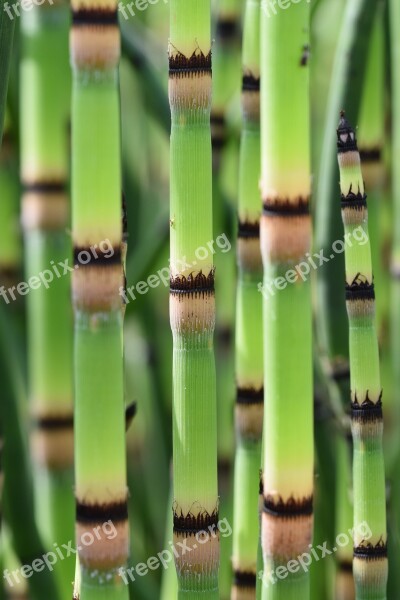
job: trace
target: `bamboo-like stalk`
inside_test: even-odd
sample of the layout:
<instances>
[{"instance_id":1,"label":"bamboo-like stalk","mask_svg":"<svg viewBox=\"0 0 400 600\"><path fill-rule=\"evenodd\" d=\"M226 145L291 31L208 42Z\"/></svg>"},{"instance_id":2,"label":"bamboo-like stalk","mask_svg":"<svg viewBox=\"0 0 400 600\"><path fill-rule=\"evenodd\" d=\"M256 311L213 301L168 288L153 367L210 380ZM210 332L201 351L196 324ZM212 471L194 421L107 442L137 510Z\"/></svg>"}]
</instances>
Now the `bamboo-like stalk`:
<instances>
[{"instance_id":1,"label":"bamboo-like stalk","mask_svg":"<svg viewBox=\"0 0 400 600\"><path fill-rule=\"evenodd\" d=\"M193 550L176 558L179 591L178 598L218 598L218 572L219 556L216 425L216 390L213 337L215 323L214 270L211 252L205 257L195 252L212 240L212 184L210 118L211 96L211 59L210 0L172 0L170 7L170 44L169 61L170 73L169 92L172 120L171 145L171 275L170 314L174 345L173 358L173 416L174 540L185 544ZM206 543L198 544L197 539L203 530L208 536ZM182 265L183 257L190 266Z\"/></svg>"},{"instance_id":2,"label":"bamboo-like stalk","mask_svg":"<svg viewBox=\"0 0 400 600\"><path fill-rule=\"evenodd\" d=\"M264 508L262 520L262 539L264 558L264 576L263 599L307 599L310 593L309 574L302 569L287 571L285 577L277 577L275 571L278 567L286 568L288 561L307 551L312 539L313 517L313 397L311 292L309 278L303 278L293 268L305 258L311 244L311 222L309 211L310 184L309 79L308 58L310 5L304 2L290 6L290 10L276 9L276 14L269 14L270 7L261 11L261 187L263 206L260 228L261 246L264 268L264 396ZM273 281L278 286L270 288Z\"/></svg>"},{"instance_id":3,"label":"bamboo-like stalk","mask_svg":"<svg viewBox=\"0 0 400 600\"><path fill-rule=\"evenodd\" d=\"M385 479L382 443L383 428L382 413L382 393L380 379L378 343L375 325L375 296L373 280L370 244L368 237L368 220L365 191L355 133L342 113L337 133L342 215L346 237L353 239L355 229L362 230L366 243L345 244L346 291L346 304L349 321L349 338L352 412L352 430L354 446L353 482L354 488L354 525L355 529L353 570L355 581L357 600L376 599L386 599L387 565L387 549ZM367 524L372 533L370 539L366 540L361 524Z\"/></svg>"},{"instance_id":4,"label":"bamboo-like stalk","mask_svg":"<svg viewBox=\"0 0 400 600\"><path fill-rule=\"evenodd\" d=\"M325 256L329 256L334 242L341 239L343 229L339 213L336 208L334 199L337 192L338 170L335 160L334 130L332 126L342 106L346 106L351 117L356 122L358 118L366 69L368 50L377 4L375 0L354 0L346 3L334 60L326 113L323 141L316 193L316 251L323 250ZM343 275L344 267L344 256L338 254L318 271L317 282L318 303L317 320L318 351L328 378L331 401L339 393L341 402L338 403L346 410L350 388L350 384L347 318L343 293L337 283ZM351 481L351 466L343 458L345 451L342 440L337 439L337 468L338 488L336 510L336 532L349 528L350 490L346 490L346 481ZM354 596L350 567L352 556L350 549L346 547L340 549L336 555L337 563L337 593L340 598L346 594L351 600ZM346 444L350 434L350 423L346 413L341 416L339 435L345 436Z\"/></svg>"},{"instance_id":5,"label":"bamboo-like stalk","mask_svg":"<svg viewBox=\"0 0 400 600\"><path fill-rule=\"evenodd\" d=\"M260 174L260 3L253 0L247 0L245 12L242 63L243 67L242 100L243 126L241 140L238 217L239 221L237 254L238 262L237 305L236 314L236 376L237 392L235 413L237 444L235 466L233 541L233 558L234 582L231 598L237 600L255 598L259 533L259 473L260 469L263 413L263 349L262 326L262 299L257 286L262 277L262 263L259 238L260 222L259 180Z\"/></svg>"},{"instance_id":6,"label":"bamboo-like stalk","mask_svg":"<svg viewBox=\"0 0 400 600\"><path fill-rule=\"evenodd\" d=\"M0 146L2 141L4 121L6 109L8 83L11 58L15 25L15 19L10 17L9 13L5 10L7 5L6 0L1 0L0 3Z\"/></svg>"},{"instance_id":7,"label":"bamboo-like stalk","mask_svg":"<svg viewBox=\"0 0 400 600\"><path fill-rule=\"evenodd\" d=\"M19 186L18 163L17 151L15 147L15 142L8 112L6 112L3 141L0 151L0 187L2 194L0 205L0 221L2 224L2 234L0 237L0 283L7 288L18 283L21 271L21 264L22 256L21 241L19 231L19 198L20 190Z\"/></svg>"},{"instance_id":8,"label":"bamboo-like stalk","mask_svg":"<svg viewBox=\"0 0 400 600\"><path fill-rule=\"evenodd\" d=\"M120 52L120 37L116 1L75 0L72 4L72 26L70 40L71 60L73 68L72 131L72 172L73 236L75 263L73 278L73 297L75 316L75 451L76 530L80 568L80 600L129 598L128 589L117 572L126 565L129 546L129 529L127 509L124 402L123 398L122 307L120 292L124 286L121 205L121 166L118 67ZM108 521L112 522L116 534L107 536L100 529ZM79 256L85 253L92 258L85 266L79 263ZM91 545L79 544L80 540L90 539L96 537ZM96 528L100 535L94 536Z\"/></svg>"},{"instance_id":9,"label":"bamboo-like stalk","mask_svg":"<svg viewBox=\"0 0 400 600\"><path fill-rule=\"evenodd\" d=\"M33 424L31 441L34 464L38 519L49 548L56 542L72 539L74 518L73 479L73 410L72 387L72 313L70 303L70 275L60 268L60 263L69 259L71 254L70 240L66 230L68 222L68 198L67 193L69 160L68 153L68 130L70 82L68 59L68 42L69 12L67 4L53 6L45 4L21 13L22 44L21 79L21 178L24 189L22 200L22 221L25 245L25 280L36 286L27 294L29 391ZM63 598L70 598L74 566L73 559L58 562L55 568ZM38 277L40 273L45 273L45 284Z\"/></svg>"}]
</instances>

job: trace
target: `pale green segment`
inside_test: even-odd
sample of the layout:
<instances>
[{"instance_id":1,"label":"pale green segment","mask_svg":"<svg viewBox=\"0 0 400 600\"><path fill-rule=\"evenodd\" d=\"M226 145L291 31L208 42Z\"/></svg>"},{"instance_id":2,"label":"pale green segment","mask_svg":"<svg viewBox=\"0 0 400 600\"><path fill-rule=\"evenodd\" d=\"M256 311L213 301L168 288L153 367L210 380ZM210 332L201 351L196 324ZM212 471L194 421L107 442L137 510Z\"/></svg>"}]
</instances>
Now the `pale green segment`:
<instances>
[{"instance_id":1,"label":"pale green segment","mask_svg":"<svg viewBox=\"0 0 400 600\"><path fill-rule=\"evenodd\" d=\"M384 463L381 447L382 443L382 430L379 431L379 424L373 437L368 438L366 433L359 434L360 427L357 423L353 425L354 453L353 474L354 490L354 522L355 534L354 543L356 547L369 539L374 546L383 538L386 542L386 509Z\"/></svg>"},{"instance_id":2,"label":"pale green segment","mask_svg":"<svg viewBox=\"0 0 400 600\"><path fill-rule=\"evenodd\" d=\"M112 490L116 490L120 494L126 487L125 427L124 416L123 381L123 362L121 342L122 322L122 314L118 312L110 315L98 314L92 317L78 313L76 317L75 342L75 387L76 391L75 422L76 482L77 493L99 491L104 495L99 501L113 501Z\"/></svg>"},{"instance_id":3,"label":"pale green segment","mask_svg":"<svg viewBox=\"0 0 400 600\"><path fill-rule=\"evenodd\" d=\"M305 190L298 188L309 175L310 167L309 102L309 68L300 65L305 45L309 45L309 4L302 0L299 4L288 3L286 10L276 8L278 14L267 16L266 9L261 8L261 59L263 63L261 81L262 108L261 115L262 145L262 181L269 189L277 191L277 195L298 194Z\"/></svg>"},{"instance_id":4,"label":"pale green segment","mask_svg":"<svg viewBox=\"0 0 400 600\"><path fill-rule=\"evenodd\" d=\"M213 264L213 256L207 244L213 240L212 217L211 140L209 122L209 109L199 109L191 111L180 110L172 108L170 202L171 226L170 234L171 250L171 270L174 275L185 270L186 274L204 269L207 275Z\"/></svg>"},{"instance_id":5,"label":"pale green segment","mask_svg":"<svg viewBox=\"0 0 400 600\"><path fill-rule=\"evenodd\" d=\"M171 0L170 5L170 53L174 54L177 52L181 53L188 58L195 52L202 52L205 56L209 53L211 45L211 13L210 0Z\"/></svg>"},{"instance_id":6,"label":"pale green segment","mask_svg":"<svg viewBox=\"0 0 400 600\"><path fill-rule=\"evenodd\" d=\"M300 564L290 566L291 570L296 570L296 573L288 572L288 562L280 562L269 559L265 560L265 567L262 585L262 600L293 600L306 599L310 598L310 579L308 569L306 566L307 571L303 570Z\"/></svg>"},{"instance_id":7,"label":"pale green segment","mask_svg":"<svg viewBox=\"0 0 400 600\"><path fill-rule=\"evenodd\" d=\"M336 446L336 479L337 483L336 494L336 508L335 531L339 533L344 533L353 528L352 484L351 459L351 446L347 439L342 435L337 435ZM338 547L337 555L338 561L342 561L346 560L351 563L353 558L353 543L350 537L347 545Z\"/></svg>"},{"instance_id":8,"label":"pale green segment","mask_svg":"<svg viewBox=\"0 0 400 600\"><path fill-rule=\"evenodd\" d=\"M363 223L355 225L345 225L345 258L346 280L349 285L353 282L354 278L359 275L358 280L370 283L372 283L372 270L371 247L369 239L368 224L366 219Z\"/></svg>"},{"instance_id":9,"label":"pale green segment","mask_svg":"<svg viewBox=\"0 0 400 600\"><path fill-rule=\"evenodd\" d=\"M313 490L313 400L312 367L312 330L310 281L298 282L280 290L274 289L274 295L268 295L264 302L264 395L265 400L264 419L264 485L266 495L272 491L280 494L292 484L289 491L296 498L302 498L311 494ZM265 285L276 277L284 275L285 268L270 266L265 271Z\"/></svg>"},{"instance_id":10,"label":"pale green segment","mask_svg":"<svg viewBox=\"0 0 400 600\"><path fill-rule=\"evenodd\" d=\"M239 219L242 221L249 221L254 223L259 221L261 209L261 202L259 184L261 166L260 159L260 132L259 123L245 119L243 125L243 130L241 140L239 175Z\"/></svg>"},{"instance_id":11,"label":"pale green segment","mask_svg":"<svg viewBox=\"0 0 400 600\"><path fill-rule=\"evenodd\" d=\"M233 557L234 565L242 566L243 570L256 569L259 532L259 516L258 512L259 496L259 473L261 461L261 443L240 442L236 452L234 486Z\"/></svg>"},{"instance_id":12,"label":"pale green segment","mask_svg":"<svg viewBox=\"0 0 400 600\"><path fill-rule=\"evenodd\" d=\"M263 341L262 318L262 298L261 294L257 288L257 283L261 277L246 278L243 274L237 291L236 343L236 348L235 352L236 360L236 378L238 386L253 387L260 388L263 384Z\"/></svg>"},{"instance_id":13,"label":"pale green segment","mask_svg":"<svg viewBox=\"0 0 400 600\"><path fill-rule=\"evenodd\" d=\"M351 317L349 325L350 361L351 367L351 387L352 393L357 395L357 402L362 403L366 398L367 393L370 400L374 402L378 400L381 390L379 362L379 353L376 328L373 317Z\"/></svg>"},{"instance_id":14,"label":"pale green segment","mask_svg":"<svg viewBox=\"0 0 400 600\"><path fill-rule=\"evenodd\" d=\"M218 113L226 113L230 103L240 85L240 44L237 36L225 40L217 36L213 45L213 110ZM220 0L218 3L218 16L216 16L216 23L227 21L232 22L236 21L238 27L240 27L242 3L242 0Z\"/></svg>"},{"instance_id":15,"label":"pale green segment","mask_svg":"<svg viewBox=\"0 0 400 600\"><path fill-rule=\"evenodd\" d=\"M242 60L243 67L245 72L249 70L253 73L259 73L260 59L260 0L247 0L244 20L243 37Z\"/></svg>"},{"instance_id":16,"label":"pale green segment","mask_svg":"<svg viewBox=\"0 0 400 600\"><path fill-rule=\"evenodd\" d=\"M36 503L37 520L43 525L43 532L45 537L47 550L57 553L57 546L61 551L64 559L57 562L54 566L54 572L59 584L62 600L71 600L71 583L74 577L75 563L75 555L69 555L62 544L66 544L73 539L74 531L75 501L73 491L73 471L72 466L70 470L60 472L56 471L50 472L39 467L35 469L35 479L36 497L41 500Z\"/></svg>"},{"instance_id":17,"label":"pale green segment","mask_svg":"<svg viewBox=\"0 0 400 600\"><path fill-rule=\"evenodd\" d=\"M44 232L38 230L27 232L25 236L25 273L26 285L18 284L22 291L27 292L28 326L29 351L28 356L30 387L30 394L34 408L40 407L48 412L72 409L72 308L70 302L70 273L64 274L64 268L59 266L59 262L71 261L71 252L70 239L65 232Z\"/></svg>"},{"instance_id":18,"label":"pale green segment","mask_svg":"<svg viewBox=\"0 0 400 600\"><path fill-rule=\"evenodd\" d=\"M80 600L129 600L129 586L124 584L123 580L118 574L118 570L103 573L89 571L81 567Z\"/></svg>"},{"instance_id":19,"label":"pale green segment","mask_svg":"<svg viewBox=\"0 0 400 600\"><path fill-rule=\"evenodd\" d=\"M121 176L120 167L121 161L120 142L119 99L116 71L98 76L84 72L75 72L72 103L73 117L72 128L73 143L72 168L73 173L72 184L74 241L79 244L96 243L109 239L114 244L120 241L122 228L121 211Z\"/></svg>"},{"instance_id":20,"label":"pale green segment","mask_svg":"<svg viewBox=\"0 0 400 600\"><path fill-rule=\"evenodd\" d=\"M207 577L201 576L201 586L199 576L193 575L187 575L185 578L185 584L187 587L183 588L181 587L178 592L178 600L219 600L220 596L218 590L215 586L218 585L218 578L214 576Z\"/></svg>"},{"instance_id":21,"label":"pale green segment","mask_svg":"<svg viewBox=\"0 0 400 600\"><path fill-rule=\"evenodd\" d=\"M384 106L385 102L385 83L384 64L385 48L383 20L383 11L379 9L374 25L372 38L369 45L368 61L360 112L358 140L359 147L363 149L367 149L375 147L381 147L383 142L385 114Z\"/></svg>"},{"instance_id":22,"label":"pale green segment","mask_svg":"<svg viewBox=\"0 0 400 600\"><path fill-rule=\"evenodd\" d=\"M21 244L19 226L19 199L20 191L18 183L18 176L15 170L15 165L12 165L8 162L2 161L0 165L0 188L1 192L0 213L0 223L7 224L3 229L0 238L0 264L3 266L15 267L20 265L21 260Z\"/></svg>"},{"instance_id":23,"label":"pale green segment","mask_svg":"<svg viewBox=\"0 0 400 600\"><path fill-rule=\"evenodd\" d=\"M392 161L394 165L400 165L400 70L398 66L400 63L400 3L396 0L390 0L389 7L390 5L390 27L392 75L392 102L393 110L392 119L393 123L392 128L393 135L392 154ZM400 263L400 176L399 169L395 168L393 174L394 220L393 248L394 258Z\"/></svg>"},{"instance_id":24,"label":"pale green segment","mask_svg":"<svg viewBox=\"0 0 400 600\"><path fill-rule=\"evenodd\" d=\"M360 162L358 162L352 166L347 166L340 169L340 184L341 192L343 196L347 196L351 192L354 194L364 194L364 183L360 166Z\"/></svg>"},{"instance_id":25,"label":"pale green segment","mask_svg":"<svg viewBox=\"0 0 400 600\"><path fill-rule=\"evenodd\" d=\"M21 11L22 47L22 57L20 75L23 92L20 97L21 139L21 161L23 174L27 171L47 175L48 179L62 176L66 177L68 165L68 118L70 107L70 70L68 58L68 33L69 21L68 16L69 6L53 6L49 10L33 5L32 11Z\"/></svg>"},{"instance_id":26,"label":"pale green segment","mask_svg":"<svg viewBox=\"0 0 400 600\"><path fill-rule=\"evenodd\" d=\"M174 335L173 368L174 390L174 413L173 422L174 444L174 496L178 511L182 509L184 517L190 511L196 513L196 509L205 510L210 514L216 509L217 497L217 482L216 395L215 388L216 384L212 334L205 332L192 334Z\"/></svg>"}]
</instances>

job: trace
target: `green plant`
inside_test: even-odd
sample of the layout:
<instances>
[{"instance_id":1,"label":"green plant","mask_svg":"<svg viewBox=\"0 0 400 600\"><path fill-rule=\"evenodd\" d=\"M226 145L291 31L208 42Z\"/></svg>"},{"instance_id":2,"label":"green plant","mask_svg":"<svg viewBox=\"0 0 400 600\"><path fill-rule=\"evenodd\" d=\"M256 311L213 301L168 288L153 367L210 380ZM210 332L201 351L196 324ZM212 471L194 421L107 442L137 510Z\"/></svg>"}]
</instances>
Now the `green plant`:
<instances>
[{"instance_id":1,"label":"green plant","mask_svg":"<svg viewBox=\"0 0 400 600\"><path fill-rule=\"evenodd\" d=\"M351 381L352 427L354 450L353 481L355 538L353 567L357 600L386 598L387 568L387 550L385 480L382 444L383 427L382 414L382 393L380 379L378 342L375 324L375 301L370 244L368 236L368 220L365 191L355 133L342 113L337 133L338 139L338 158L340 173L341 205L345 236L346 303L349 321L350 371ZM366 524L372 533L368 538L362 528ZM359 243L351 243L352 238Z\"/></svg>"},{"instance_id":2,"label":"green plant","mask_svg":"<svg viewBox=\"0 0 400 600\"><path fill-rule=\"evenodd\" d=\"M309 597L309 574L301 569L290 572L282 580L276 577L275 570L309 549L312 538L313 516L313 398L311 281L296 266L307 257L311 246L311 221L309 213L310 185L309 78L308 60L310 7L308 3L300 3L270 15L266 9L261 11L261 187L263 206L260 228L261 246L264 268L264 282L262 290L264 297L264 508L262 519L262 539L264 558L264 572L263 599L305 599Z\"/></svg>"},{"instance_id":3,"label":"green plant","mask_svg":"<svg viewBox=\"0 0 400 600\"><path fill-rule=\"evenodd\" d=\"M197 250L213 240L212 219L212 185L210 119L211 97L211 61L210 4L208 0L171 0L170 45L169 58L170 76L169 91L172 120L171 143L171 286L170 313L174 344L173 357L173 417L174 537L176 541L184 541L192 550L189 556L176 557L179 591L178 598L218 598L218 570L219 558L216 423L216 389L213 338L215 321L214 270L211 252L199 255ZM203 545L196 544L196 538L203 530L209 538Z\"/></svg>"},{"instance_id":4,"label":"green plant","mask_svg":"<svg viewBox=\"0 0 400 600\"><path fill-rule=\"evenodd\" d=\"M72 3L71 58L73 69L72 129L72 213L75 268L73 276L73 297L75 316L74 370L75 374L75 447L76 533L78 541L95 538L91 545L80 544L79 557L80 600L129 598L128 589L118 571L124 568L128 557L129 539L126 474L122 334L123 317L121 292L124 284L122 244L120 126L118 83L118 69L120 42L116 3L112 0L104 2L101 8L91 0ZM106 535L102 527L108 522L114 526L115 534ZM100 535L94 536L96 528Z\"/></svg>"},{"instance_id":5,"label":"green plant","mask_svg":"<svg viewBox=\"0 0 400 600\"><path fill-rule=\"evenodd\" d=\"M261 213L258 183L260 175L260 3L248 0L246 4L243 43L243 57L242 106L243 124L241 141L238 218L239 222L237 251L238 271L236 320L236 375L237 393L235 414L237 443L235 465L233 540L233 557L234 583L232 593L232 599L255 598L259 533L259 473L260 469L263 413L263 348L262 325L262 297L258 289L258 284L262 278L262 263L259 238Z\"/></svg>"}]
</instances>

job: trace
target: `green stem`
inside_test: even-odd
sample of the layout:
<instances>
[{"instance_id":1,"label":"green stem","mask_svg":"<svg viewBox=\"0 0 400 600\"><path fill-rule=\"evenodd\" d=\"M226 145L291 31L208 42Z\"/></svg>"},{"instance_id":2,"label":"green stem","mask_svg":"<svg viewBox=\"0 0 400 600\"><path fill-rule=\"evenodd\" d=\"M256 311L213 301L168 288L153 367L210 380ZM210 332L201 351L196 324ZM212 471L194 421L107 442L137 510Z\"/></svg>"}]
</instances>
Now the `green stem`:
<instances>
[{"instance_id":1,"label":"green stem","mask_svg":"<svg viewBox=\"0 0 400 600\"><path fill-rule=\"evenodd\" d=\"M382 444L383 424L378 342L375 325L375 302L370 243L368 236L368 219L363 179L355 134L342 113L338 131L338 156L343 220L345 232L346 301L349 322L349 336L352 414L352 428L354 447L353 480L354 490L354 559L353 566L357 600L384 600L386 596L387 572L387 547L385 479ZM365 526L371 535L365 536Z\"/></svg>"},{"instance_id":2,"label":"green stem","mask_svg":"<svg viewBox=\"0 0 400 600\"><path fill-rule=\"evenodd\" d=\"M218 599L218 574L219 556L218 519L216 407L216 388L213 340L215 317L214 270L211 252L198 252L212 240L212 187L210 119L211 97L211 63L210 2L206 0L172 0L170 7L170 79L169 90L172 120L171 143L171 283L170 314L174 345L173 356L173 411L174 537L176 542L185 542L192 550L189 557L183 554L176 558L179 592L178 599L189 598ZM196 538L205 537L204 543L199 545Z\"/></svg>"},{"instance_id":3,"label":"green stem","mask_svg":"<svg viewBox=\"0 0 400 600\"><path fill-rule=\"evenodd\" d=\"M73 277L73 295L75 319L75 456L77 519L76 530L79 556L80 600L128 600L129 591L123 577L129 550L129 530L127 501L124 396L123 391L123 314L122 307L124 246L122 237L121 200L121 146L118 68L120 52L120 37L117 14L117 4L112 0L103 3L100 11L96 2L89 1L72 3L73 21L71 32L71 60L73 68L72 127L72 173L73 235L75 266ZM90 546L84 541L93 538L95 530L99 533Z\"/></svg>"},{"instance_id":4,"label":"green stem","mask_svg":"<svg viewBox=\"0 0 400 600\"><path fill-rule=\"evenodd\" d=\"M261 290L264 297L264 507L262 519L262 538L264 557L264 573L263 600L277 600L308 599L310 594L310 575L301 568L287 569L288 561L309 550L312 539L313 517L313 398L311 290L309 277L302 275L296 267L307 258L311 245L311 221L309 213L310 186L309 77L308 61L310 4L302 2L291 6L289 10L276 10L276 14L269 14L274 9L265 6L261 13L261 187L263 205L261 224L261 249L264 267L264 284Z\"/></svg>"},{"instance_id":5,"label":"green stem","mask_svg":"<svg viewBox=\"0 0 400 600\"><path fill-rule=\"evenodd\" d=\"M246 4L243 45L243 58L242 103L243 125L241 140L238 219L239 223L238 238L238 275L236 321L236 375L237 393L235 410L237 442L235 466L233 541L233 554L234 584L231 596L238 600L256 596L257 558L260 534L258 507L259 501L259 472L261 464L261 452L263 409L263 350L262 327L262 298L257 286L262 277L262 263L260 249L260 219L259 182L261 166L260 159L260 3L248 0Z\"/></svg>"}]
</instances>

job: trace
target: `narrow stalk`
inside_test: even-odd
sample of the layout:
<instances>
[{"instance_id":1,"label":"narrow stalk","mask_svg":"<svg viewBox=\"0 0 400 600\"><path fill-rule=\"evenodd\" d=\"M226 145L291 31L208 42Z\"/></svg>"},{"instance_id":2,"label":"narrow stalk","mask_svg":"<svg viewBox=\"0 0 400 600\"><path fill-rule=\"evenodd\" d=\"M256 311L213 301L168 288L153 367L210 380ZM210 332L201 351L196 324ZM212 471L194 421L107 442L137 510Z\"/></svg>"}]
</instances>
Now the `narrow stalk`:
<instances>
[{"instance_id":1,"label":"narrow stalk","mask_svg":"<svg viewBox=\"0 0 400 600\"><path fill-rule=\"evenodd\" d=\"M338 160L339 164L342 214L346 240L360 239L354 235L355 229L363 233L363 243L345 244L346 291L346 304L349 321L349 336L353 441L354 447L353 481L354 489L354 526L355 530L353 567L357 600L384 600L386 596L387 570L387 547L385 481L382 441L383 430L382 397L380 378L378 342L375 325L375 296L372 271L371 252L368 234L368 220L365 190L355 134L342 113L338 131ZM372 533L367 541L363 525L367 525Z\"/></svg>"},{"instance_id":2,"label":"narrow stalk","mask_svg":"<svg viewBox=\"0 0 400 600\"><path fill-rule=\"evenodd\" d=\"M316 189L316 238L315 249L327 257L331 255L333 244L343 238L343 229L339 213L336 209L335 198L337 192L338 168L335 162L334 130L333 125L342 106L346 106L352 119L358 120L367 63L368 52L377 4L376 0L353 0L345 5L334 59L326 112L322 150ZM316 323L319 355L328 380L331 404L335 397L339 398L337 414L340 428L337 436L342 435L347 442L350 436L350 420L347 414L348 398L350 387L348 336L348 328L343 291L338 283L343 276L344 266L344 258L342 254L336 254L333 259L318 270L317 285L317 298L318 306ZM342 440L337 439L337 466L338 489L336 511L336 531L342 531L345 515L349 515L350 501L345 482L349 479L348 474L352 466L343 460ZM347 549L341 549L337 567L337 587L341 594L346 593L348 598L354 597L349 567L350 555Z\"/></svg>"},{"instance_id":3,"label":"narrow stalk","mask_svg":"<svg viewBox=\"0 0 400 600\"><path fill-rule=\"evenodd\" d=\"M260 222L259 182L261 165L260 160L260 3L253 0L246 0L243 45L243 67L242 104L243 124L241 141L240 162L237 257L238 261L238 275L236 321L236 376L237 392L235 413L237 442L235 467L233 542L233 558L234 582L231 598L237 600L255 599L259 534L259 473L261 462L261 452L263 409L263 372L262 299L257 286L262 277L262 263L259 240Z\"/></svg>"},{"instance_id":4,"label":"narrow stalk","mask_svg":"<svg viewBox=\"0 0 400 600\"><path fill-rule=\"evenodd\" d=\"M211 97L211 59L210 0L171 0L170 41L169 57L170 75L169 92L172 120L171 145L171 277L170 314L174 345L173 360L174 540L185 544L193 550L176 558L179 591L178 598L218 599L218 576L219 554L217 475L216 389L213 338L215 322L214 271L211 253L201 254L196 251L212 240L212 187L210 119ZM199 545L197 540L206 535L207 542Z\"/></svg>"},{"instance_id":5,"label":"narrow stalk","mask_svg":"<svg viewBox=\"0 0 400 600\"><path fill-rule=\"evenodd\" d=\"M72 26L70 44L73 73L72 122L72 169L73 235L75 266L73 277L73 297L75 317L75 407L76 531L79 555L80 600L123 599L130 597L121 575L127 562L129 545L125 443L125 420L123 394L122 303L120 294L123 290L124 277L122 263L125 255L122 239L121 200L121 156L118 71L120 40L116 1L104 0L100 5L93 0L72 2ZM93 544L89 545L83 541L94 538Z\"/></svg>"},{"instance_id":6,"label":"narrow stalk","mask_svg":"<svg viewBox=\"0 0 400 600\"><path fill-rule=\"evenodd\" d=\"M1 191L0 214L1 231L0 242L0 284L6 288L17 285L20 279L22 255L21 246L21 241L19 233L19 197L20 193L18 167L18 156L10 120L6 112L3 141L2 147L0 149L0 187Z\"/></svg>"},{"instance_id":7,"label":"narrow stalk","mask_svg":"<svg viewBox=\"0 0 400 600\"><path fill-rule=\"evenodd\" d=\"M8 83L11 58L15 25L15 18L7 1L5 0L0 0L0 144L1 146L6 107Z\"/></svg>"},{"instance_id":8,"label":"narrow stalk","mask_svg":"<svg viewBox=\"0 0 400 600\"><path fill-rule=\"evenodd\" d=\"M288 561L309 550L312 539L313 519L313 392L311 291L309 279L294 267L307 258L311 245L311 221L309 213L310 185L309 76L308 62L310 5L304 1L285 10L276 9L276 14L269 14L274 9L264 6L261 15L261 185L263 205L260 230L265 282L261 289L264 297L264 508L262 522L262 539L264 558L264 576L263 599L308 599L310 592L309 574L300 568L287 571Z\"/></svg>"},{"instance_id":9,"label":"narrow stalk","mask_svg":"<svg viewBox=\"0 0 400 600\"><path fill-rule=\"evenodd\" d=\"M70 238L66 231L69 213L67 192L69 159L68 154L68 129L70 84L68 58L68 39L69 13L67 4L52 6L45 4L21 13L22 53L20 78L21 92L20 110L21 120L21 178L23 187L22 208L22 221L25 245L25 275L31 289L24 285L17 286L23 296L27 293L28 337L28 371L30 404L33 423L31 441L32 453L35 469L34 477L37 495L37 508L38 520L50 550L53 543L72 539L74 518L73 485L73 413L72 390L72 319L70 303L70 276L60 269L60 263L69 259L71 252ZM73 559L58 562L55 568L62 597L69 600L74 568Z\"/></svg>"}]
</instances>

